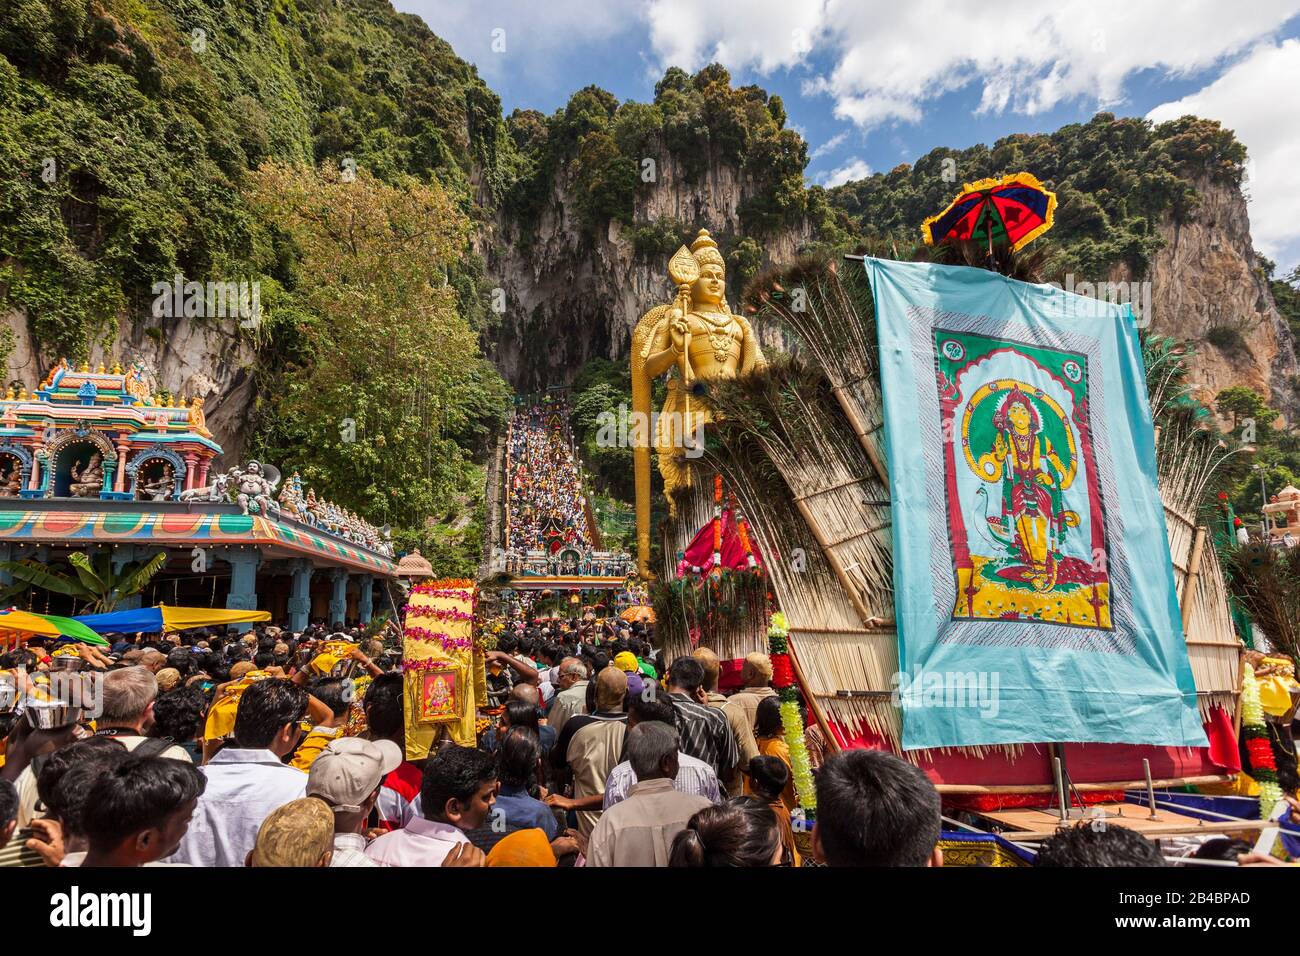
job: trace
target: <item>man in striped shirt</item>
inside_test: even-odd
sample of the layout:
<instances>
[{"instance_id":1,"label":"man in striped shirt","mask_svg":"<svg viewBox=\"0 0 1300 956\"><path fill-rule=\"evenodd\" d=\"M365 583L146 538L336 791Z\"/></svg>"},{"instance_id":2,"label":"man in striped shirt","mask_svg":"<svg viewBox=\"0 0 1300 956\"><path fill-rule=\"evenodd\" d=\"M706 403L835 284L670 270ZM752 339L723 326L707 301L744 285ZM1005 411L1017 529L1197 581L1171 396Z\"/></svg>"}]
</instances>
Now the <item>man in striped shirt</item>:
<instances>
[{"instance_id":1,"label":"man in striped shirt","mask_svg":"<svg viewBox=\"0 0 1300 956\"><path fill-rule=\"evenodd\" d=\"M719 710L708 706L703 692L704 668L698 660L689 656L680 656L671 663L668 676L668 699L676 713L676 726L680 736L680 754L690 755L710 765L718 778L727 779L739 764L739 753L737 743L726 718Z\"/></svg>"},{"instance_id":2,"label":"man in striped shirt","mask_svg":"<svg viewBox=\"0 0 1300 956\"><path fill-rule=\"evenodd\" d=\"M682 793L705 797L715 804L721 800L718 778L710 765L681 752L678 771L673 784L674 789ZM629 732L637 723L657 721L672 727L675 723L675 710L665 697L649 698L644 694L629 698L627 722ZM625 799L638 778L629 761L624 760L611 771L606 781L602 809L606 810Z\"/></svg>"}]
</instances>

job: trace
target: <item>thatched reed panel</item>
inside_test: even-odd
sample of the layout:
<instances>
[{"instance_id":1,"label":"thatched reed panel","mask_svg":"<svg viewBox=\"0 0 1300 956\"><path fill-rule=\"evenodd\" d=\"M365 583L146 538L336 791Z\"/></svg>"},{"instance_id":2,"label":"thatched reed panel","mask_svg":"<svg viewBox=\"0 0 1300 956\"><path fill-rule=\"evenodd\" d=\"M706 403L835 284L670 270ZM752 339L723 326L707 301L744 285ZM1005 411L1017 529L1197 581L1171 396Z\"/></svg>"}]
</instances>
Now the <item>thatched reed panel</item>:
<instances>
[{"instance_id":1,"label":"thatched reed panel","mask_svg":"<svg viewBox=\"0 0 1300 956\"><path fill-rule=\"evenodd\" d=\"M1197 429L1174 426L1162 429L1157 436L1157 464L1176 592L1185 624L1185 638L1202 716L1208 720L1210 708L1218 706L1234 716L1240 691L1240 661L1244 648L1234 629L1229 607L1226 583L1212 537L1200 519L1199 508L1208 495L1211 480L1224 459L1224 449Z\"/></svg>"},{"instance_id":2,"label":"thatched reed panel","mask_svg":"<svg viewBox=\"0 0 1300 956\"><path fill-rule=\"evenodd\" d=\"M750 439L779 474L791 504L855 608L858 625L870 627L893 621L891 511L888 493L821 374L793 360L775 362L761 372L717 389L713 399L725 418L716 442L724 444Z\"/></svg>"}]
</instances>

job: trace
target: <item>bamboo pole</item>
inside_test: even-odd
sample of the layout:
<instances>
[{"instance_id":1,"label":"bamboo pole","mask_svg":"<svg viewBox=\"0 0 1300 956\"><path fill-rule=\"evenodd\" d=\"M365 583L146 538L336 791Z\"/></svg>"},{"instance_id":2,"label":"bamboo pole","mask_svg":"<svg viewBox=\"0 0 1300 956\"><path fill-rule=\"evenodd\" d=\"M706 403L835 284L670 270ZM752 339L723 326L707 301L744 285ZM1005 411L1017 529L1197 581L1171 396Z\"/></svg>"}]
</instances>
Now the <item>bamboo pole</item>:
<instances>
[{"instance_id":1,"label":"bamboo pole","mask_svg":"<svg viewBox=\"0 0 1300 956\"><path fill-rule=\"evenodd\" d=\"M833 386L831 390L849 422L851 429L870 460L873 468L885 489L889 490L889 479L888 472L868 437L871 433L862 421L855 408L846 396L844 388L840 386Z\"/></svg>"},{"instance_id":2,"label":"bamboo pole","mask_svg":"<svg viewBox=\"0 0 1300 956\"><path fill-rule=\"evenodd\" d=\"M1052 793L1055 789L1054 784L988 785L964 784L936 784L936 790L941 794L975 794ZM1203 775L1190 777L1161 779L1152 781L1152 786L1156 788L1190 785L1195 786L1231 782L1232 775ZM1139 780L1071 784L1071 789L1082 792L1142 788L1148 785L1144 778Z\"/></svg>"},{"instance_id":3,"label":"bamboo pole","mask_svg":"<svg viewBox=\"0 0 1300 956\"><path fill-rule=\"evenodd\" d=\"M1182 625L1185 635L1190 626L1193 611L1196 601L1196 586L1200 571L1200 565L1206 533L1204 527L1197 527L1194 538L1185 578L1182 599L1181 615Z\"/></svg>"},{"instance_id":4,"label":"bamboo pole","mask_svg":"<svg viewBox=\"0 0 1300 956\"><path fill-rule=\"evenodd\" d=\"M814 519L806 503L796 500L795 504L804 520L813 534L828 563L835 574L864 626L870 627L872 621L876 620L863 603L854 584L847 574L838 556L827 543L818 524Z\"/></svg>"}]
</instances>

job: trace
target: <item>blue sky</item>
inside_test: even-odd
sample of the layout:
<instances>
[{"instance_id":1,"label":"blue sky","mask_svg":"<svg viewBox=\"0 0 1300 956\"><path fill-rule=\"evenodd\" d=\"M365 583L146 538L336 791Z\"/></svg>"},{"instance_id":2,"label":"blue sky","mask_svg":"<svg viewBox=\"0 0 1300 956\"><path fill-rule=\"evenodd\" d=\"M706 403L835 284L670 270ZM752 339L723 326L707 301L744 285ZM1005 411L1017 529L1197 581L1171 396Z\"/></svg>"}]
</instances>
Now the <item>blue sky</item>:
<instances>
[{"instance_id":1,"label":"blue sky","mask_svg":"<svg viewBox=\"0 0 1300 956\"><path fill-rule=\"evenodd\" d=\"M418 14L464 58L474 63L506 107L554 111L582 86L596 84L624 99L650 100L655 82L669 64L693 70L715 59L728 67L737 83L756 83L783 97L791 125L803 133L813 157L805 173L810 182L833 184L914 160L938 145L964 147L1015 132L1046 131L1089 118L1098 110L1163 119L1191 111L1220 120L1236 131L1251 153L1248 188L1255 245L1285 272L1300 264L1300 192L1292 184L1300 165L1300 0L1144 2L1131 0L1062 0L989 6L947 0L712 0L581 0L396 0L397 9Z\"/></svg>"}]
</instances>

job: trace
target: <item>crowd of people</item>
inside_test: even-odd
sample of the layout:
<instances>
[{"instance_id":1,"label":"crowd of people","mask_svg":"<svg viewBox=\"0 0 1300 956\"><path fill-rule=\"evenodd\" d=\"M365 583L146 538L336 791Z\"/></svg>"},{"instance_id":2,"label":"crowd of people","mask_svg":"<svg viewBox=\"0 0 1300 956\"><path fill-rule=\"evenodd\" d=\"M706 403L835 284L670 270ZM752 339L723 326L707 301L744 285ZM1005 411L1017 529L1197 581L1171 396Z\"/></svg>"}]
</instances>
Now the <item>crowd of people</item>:
<instances>
[{"instance_id":1,"label":"crowd of people","mask_svg":"<svg viewBox=\"0 0 1300 956\"><path fill-rule=\"evenodd\" d=\"M744 659L739 690L719 693L721 663L707 647L665 662L653 643L652 625L619 623L611 630L565 622L518 622L502 634L486 658L498 696L494 722L468 747L442 738L419 765L405 758L404 678L393 653L353 632L289 635L264 627L242 636L193 631L164 638L118 638L107 652L83 654L100 682L95 718L47 728L9 711L0 776L0 866L137 866L141 865L363 867L591 866L606 867L928 866L942 864L940 797L920 768L889 753L856 749L827 756L814 723L807 732L816 790L815 827L803 826L768 656L755 653ZM1157 845L1120 826L1098 828L1087 821L1041 844L1038 865L1161 866ZM0 657L0 669L39 679L53 661L38 643ZM1242 860L1241 846L1201 848Z\"/></svg>"},{"instance_id":2,"label":"crowd of people","mask_svg":"<svg viewBox=\"0 0 1300 956\"><path fill-rule=\"evenodd\" d=\"M592 538L578 463L562 423L568 420L567 409L551 403L530 405L516 411L511 420L507 443L508 508L507 551L519 555L546 548L545 531L549 528L559 530L565 543L584 551L592 546Z\"/></svg>"}]
</instances>

